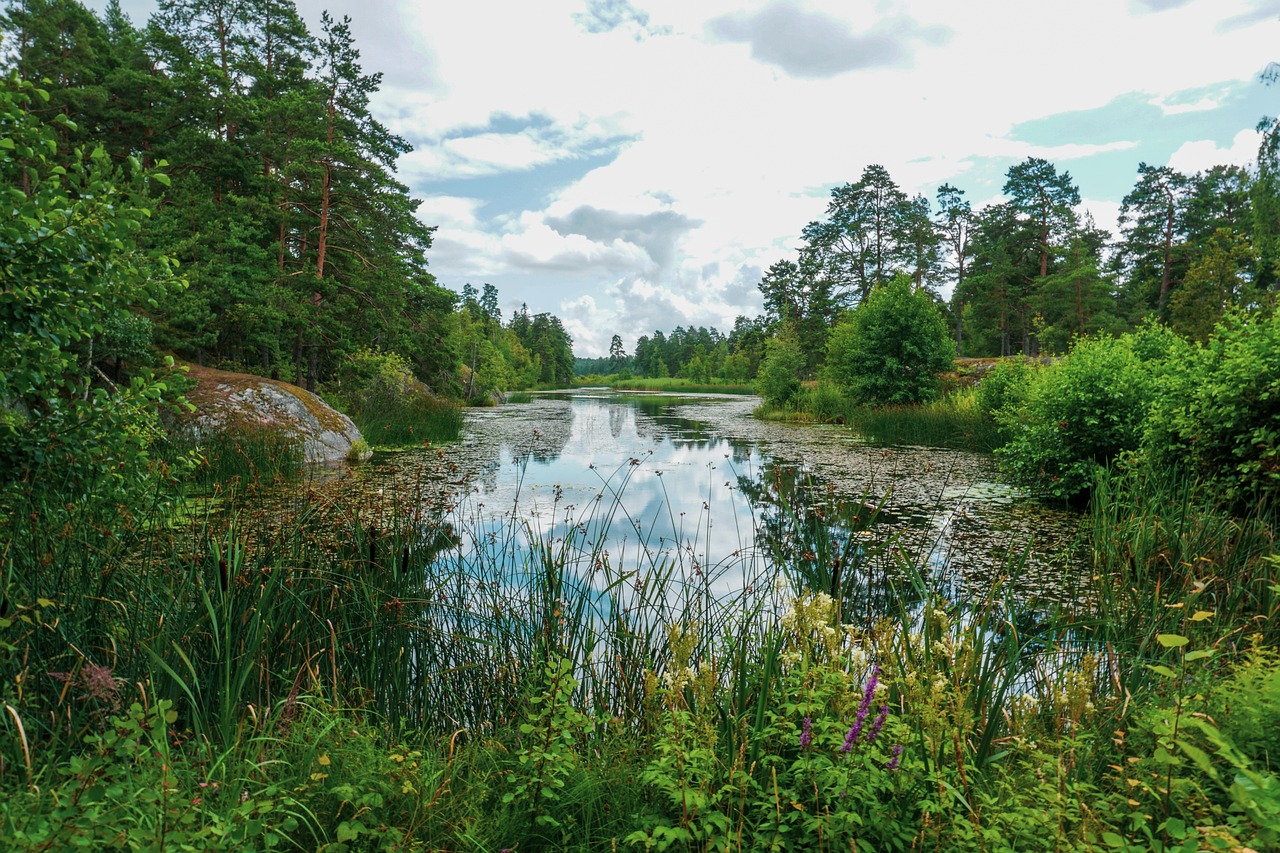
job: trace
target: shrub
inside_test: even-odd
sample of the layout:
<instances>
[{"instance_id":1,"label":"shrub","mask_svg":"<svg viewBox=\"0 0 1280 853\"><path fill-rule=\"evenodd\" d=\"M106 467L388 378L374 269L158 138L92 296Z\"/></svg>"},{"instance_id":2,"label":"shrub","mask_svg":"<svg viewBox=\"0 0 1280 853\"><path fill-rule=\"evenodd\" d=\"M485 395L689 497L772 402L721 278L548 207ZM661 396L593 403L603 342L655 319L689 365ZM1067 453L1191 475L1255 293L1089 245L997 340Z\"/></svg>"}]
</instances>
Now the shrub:
<instances>
[{"instance_id":1,"label":"shrub","mask_svg":"<svg viewBox=\"0 0 1280 853\"><path fill-rule=\"evenodd\" d=\"M994 415L1004 409L1019 405L1024 400L1033 375L1033 366L1023 358L1013 358L1000 360L981 380L976 388L977 404L985 414Z\"/></svg>"},{"instance_id":2,"label":"shrub","mask_svg":"<svg viewBox=\"0 0 1280 853\"><path fill-rule=\"evenodd\" d=\"M804 366L804 358L794 330L787 329L769 340L766 345L766 354L758 375L758 391L769 405L779 407L786 406L793 402L800 389L799 371Z\"/></svg>"},{"instance_id":3,"label":"shrub","mask_svg":"<svg viewBox=\"0 0 1280 853\"><path fill-rule=\"evenodd\" d=\"M935 399L938 388L937 375L953 367L954 345L938 307L927 292L913 289L910 278L901 276L877 288L833 329L827 348L827 372L830 379L850 392L859 403L916 403Z\"/></svg>"},{"instance_id":4,"label":"shrub","mask_svg":"<svg viewBox=\"0 0 1280 853\"><path fill-rule=\"evenodd\" d=\"M1223 320L1208 343L1187 349L1180 358L1169 362L1167 378L1154 402L1144 438L1144 447L1157 461L1184 464L1230 502L1241 504L1259 500L1273 502L1280 493L1280 312L1268 316L1233 314Z\"/></svg>"},{"instance_id":5,"label":"shrub","mask_svg":"<svg viewBox=\"0 0 1280 853\"><path fill-rule=\"evenodd\" d=\"M399 354L362 348L348 356L339 367L334 395L339 407L347 410L369 444L376 446L403 446L419 444L425 441L447 441L456 439L460 433L463 417L459 407L448 401L436 397L414 376L407 360Z\"/></svg>"},{"instance_id":6,"label":"shrub","mask_svg":"<svg viewBox=\"0 0 1280 853\"><path fill-rule=\"evenodd\" d=\"M1018 484L1060 499L1073 499L1088 492L1098 471L1123 452L1137 450L1141 442L1145 418L1159 388L1161 365L1187 349L1186 343L1165 328L1151 327L1116 339L1082 338L1065 359L1036 374L1020 404L1003 408L999 420L1009 439L997 452L1003 470Z\"/></svg>"}]
</instances>

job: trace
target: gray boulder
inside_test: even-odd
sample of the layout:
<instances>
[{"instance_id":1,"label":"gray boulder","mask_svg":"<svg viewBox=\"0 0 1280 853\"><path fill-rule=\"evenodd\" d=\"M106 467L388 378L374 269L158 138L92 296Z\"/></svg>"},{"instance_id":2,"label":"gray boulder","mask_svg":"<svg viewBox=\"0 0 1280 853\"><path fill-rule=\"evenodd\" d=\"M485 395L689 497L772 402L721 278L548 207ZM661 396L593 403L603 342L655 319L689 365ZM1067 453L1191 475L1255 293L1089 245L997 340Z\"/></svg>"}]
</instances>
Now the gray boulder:
<instances>
[{"instance_id":1,"label":"gray boulder","mask_svg":"<svg viewBox=\"0 0 1280 853\"><path fill-rule=\"evenodd\" d=\"M350 418L330 407L314 394L294 385L261 377L222 371L191 365L187 375L196 381L196 387L187 393L187 399L196 407L187 424L197 435L220 431L242 429L272 429L286 433L301 441L305 458L308 463L333 464L351 459L356 442L360 442L361 458L368 457L360 432Z\"/></svg>"}]
</instances>

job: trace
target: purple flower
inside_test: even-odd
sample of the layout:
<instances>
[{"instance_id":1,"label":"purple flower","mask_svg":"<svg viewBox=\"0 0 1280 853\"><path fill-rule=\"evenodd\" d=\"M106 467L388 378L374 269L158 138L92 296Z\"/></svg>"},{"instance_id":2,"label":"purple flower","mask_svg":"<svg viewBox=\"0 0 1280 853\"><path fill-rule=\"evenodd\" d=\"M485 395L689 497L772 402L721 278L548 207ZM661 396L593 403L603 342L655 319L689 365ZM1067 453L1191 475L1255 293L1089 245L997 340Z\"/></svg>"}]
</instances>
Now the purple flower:
<instances>
[{"instance_id":1,"label":"purple flower","mask_svg":"<svg viewBox=\"0 0 1280 853\"><path fill-rule=\"evenodd\" d=\"M859 738L871 705L878 682L880 671L879 667L875 667L869 680L864 690L864 695L860 703L856 716L855 722L847 732L844 743L840 749L841 753L849 753ZM887 706L882 706L881 715L874 723L869 740L873 741L887 714Z\"/></svg>"},{"instance_id":2,"label":"purple flower","mask_svg":"<svg viewBox=\"0 0 1280 853\"><path fill-rule=\"evenodd\" d=\"M862 703L862 707L869 707L877 687L879 676L881 672L880 667L875 666L865 688Z\"/></svg>"},{"instance_id":3,"label":"purple flower","mask_svg":"<svg viewBox=\"0 0 1280 853\"><path fill-rule=\"evenodd\" d=\"M800 738L800 744L801 748L808 748L812 742L812 725L810 717L806 716L803 720L802 731Z\"/></svg>"},{"instance_id":4,"label":"purple flower","mask_svg":"<svg viewBox=\"0 0 1280 853\"><path fill-rule=\"evenodd\" d=\"M879 713L872 726L869 736L868 742L874 742L878 734L887 718L888 712L888 705L881 705Z\"/></svg>"},{"instance_id":5,"label":"purple flower","mask_svg":"<svg viewBox=\"0 0 1280 853\"><path fill-rule=\"evenodd\" d=\"M844 742L839 751L846 754L852 751L853 746L857 739L860 731L860 723L856 722L846 734Z\"/></svg>"},{"instance_id":6,"label":"purple flower","mask_svg":"<svg viewBox=\"0 0 1280 853\"><path fill-rule=\"evenodd\" d=\"M903 746L900 744L896 744L891 748L892 756L884 768L889 771L893 771L897 770L903 753Z\"/></svg>"}]
</instances>

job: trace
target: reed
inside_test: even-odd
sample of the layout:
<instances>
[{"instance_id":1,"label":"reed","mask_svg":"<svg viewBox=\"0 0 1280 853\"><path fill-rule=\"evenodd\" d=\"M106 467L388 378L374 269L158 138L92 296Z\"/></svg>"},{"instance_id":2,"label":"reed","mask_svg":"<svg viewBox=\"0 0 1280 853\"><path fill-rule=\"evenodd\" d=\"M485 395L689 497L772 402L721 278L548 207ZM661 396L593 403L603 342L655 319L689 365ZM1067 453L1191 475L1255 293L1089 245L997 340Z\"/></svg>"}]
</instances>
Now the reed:
<instances>
[{"instance_id":1,"label":"reed","mask_svg":"<svg viewBox=\"0 0 1280 853\"><path fill-rule=\"evenodd\" d=\"M462 408L449 401L425 394L408 393L397 395L379 394L368 397L352 413L352 417L367 443L376 447L401 447L455 441L460 436L464 418Z\"/></svg>"},{"instance_id":2,"label":"reed","mask_svg":"<svg viewBox=\"0 0 1280 853\"><path fill-rule=\"evenodd\" d=\"M847 411L845 422L864 435L873 443L884 445L916 445L953 448L989 453L1002 443L993 419L978 407L974 388L957 390L935 401L916 405L857 407Z\"/></svg>"},{"instance_id":3,"label":"reed","mask_svg":"<svg viewBox=\"0 0 1280 853\"><path fill-rule=\"evenodd\" d=\"M212 432L199 438L190 449L197 451L199 459L195 473L195 481L201 487L207 489L237 490L252 485L271 485L295 480L303 475L305 463L301 444L296 438L276 430L247 426L236 429Z\"/></svg>"}]
</instances>

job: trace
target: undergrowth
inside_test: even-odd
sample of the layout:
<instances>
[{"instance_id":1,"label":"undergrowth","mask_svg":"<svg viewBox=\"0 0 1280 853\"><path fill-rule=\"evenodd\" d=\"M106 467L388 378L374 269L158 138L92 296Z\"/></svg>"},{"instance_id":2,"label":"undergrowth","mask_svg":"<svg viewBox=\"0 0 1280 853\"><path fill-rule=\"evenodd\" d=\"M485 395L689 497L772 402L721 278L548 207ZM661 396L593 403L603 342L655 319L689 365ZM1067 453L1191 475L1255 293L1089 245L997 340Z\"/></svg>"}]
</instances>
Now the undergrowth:
<instances>
[{"instance_id":1,"label":"undergrowth","mask_svg":"<svg viewBox=\"0 0 1280 853\"><path fill-rule=\"evenodd\" d=\"M457 495L439 486L450 472L424 468L392 495L349 494L341 484L314 483L285 499L173 525L165 503L66 515L51 529L36 506L8 517L13 533L0 556L0 834L5 849L262 849L757 850L1268 850L1280 845L1275 715L1280 707L1280 659L1275 652L1280 581L1272 517L1236 517L1202 501L1194 482L1139 468L1112 471L1095 489L1090 562L1062 576L1070 605L1032 606L1011 595L1013 577L959 603L935 595L923 564L877 537L868 501L828 507L802 490L760 517L767 544L710 567L678 550L625 562L602 544L610 524L632 524L618 498L639 467L627 464L602 477L601 500L586 511L557 504L544 529L512 517L455 528ZM725 577L740 577L735 593L723 594Z\"/></svg>"}]
</instances>

